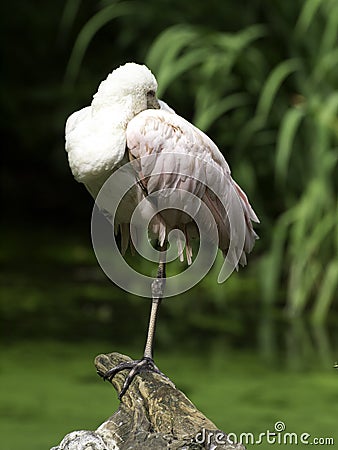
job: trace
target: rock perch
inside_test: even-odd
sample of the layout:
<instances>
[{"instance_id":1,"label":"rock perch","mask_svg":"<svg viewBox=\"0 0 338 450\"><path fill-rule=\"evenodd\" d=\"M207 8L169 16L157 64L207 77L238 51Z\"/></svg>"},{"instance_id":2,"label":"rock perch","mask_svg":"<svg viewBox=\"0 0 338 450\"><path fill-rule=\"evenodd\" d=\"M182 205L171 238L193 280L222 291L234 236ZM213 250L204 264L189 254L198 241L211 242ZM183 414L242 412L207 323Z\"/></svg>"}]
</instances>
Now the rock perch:
<instances>
[{"instance_id":1,"label":"rock perch","mask_svg":"<svg viewBox=\"0 0 338 450\"><path fill-rule=\"evenodd\" d=\"M230 450L245 450L244 445L231 443L226 434L220 430L192 404L188 398L180 391L174 385L169 379L152 372L144 372L140 375L136 376L121 402L117 411L109 418L95 431L82 430L68 433L58 446L50 450L139 450L143 449L154 450L168 449L173 450L198 450L202 449L213 450L219 449ZM100 375L120 363L131 360L127 356L117 353L96 356L95 363L96 369ZM115 389L120 392L128 372L124 371L117 374L111 382Z\"/></svg>"}]
</instances>

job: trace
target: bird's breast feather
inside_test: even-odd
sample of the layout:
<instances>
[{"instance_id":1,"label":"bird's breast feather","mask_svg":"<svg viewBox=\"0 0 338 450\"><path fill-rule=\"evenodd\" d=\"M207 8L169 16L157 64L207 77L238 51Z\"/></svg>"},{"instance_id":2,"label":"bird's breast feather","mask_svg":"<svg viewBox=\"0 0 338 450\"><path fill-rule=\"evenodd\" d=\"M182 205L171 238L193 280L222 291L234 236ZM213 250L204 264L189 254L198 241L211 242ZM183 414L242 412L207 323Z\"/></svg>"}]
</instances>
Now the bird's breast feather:
<instances>
[{"instance_id":1,"label":"bird's breast feather","mask_svg":"<svg viewBox=\"0 0 338 450\"><path fill-rule=\"evenodd\" d=\"M87 107L70 115L66 125L66 150L68 154L69 163L74 176L79 182L88 183L92 179L112 171L122 159L125 153L126 141L125 131L121 128L113 127L107 115L93 115L91 107Z\"/></svg>"}]
</instances>

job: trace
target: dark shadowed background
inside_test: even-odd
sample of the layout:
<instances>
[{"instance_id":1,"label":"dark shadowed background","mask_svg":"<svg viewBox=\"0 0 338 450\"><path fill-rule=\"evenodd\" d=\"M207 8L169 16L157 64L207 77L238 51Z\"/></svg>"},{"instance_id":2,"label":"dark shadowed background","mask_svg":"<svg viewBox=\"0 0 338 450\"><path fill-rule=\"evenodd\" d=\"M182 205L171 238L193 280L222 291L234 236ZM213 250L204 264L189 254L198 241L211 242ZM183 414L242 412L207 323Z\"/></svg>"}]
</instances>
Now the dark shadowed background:
<instances>
[{"instance_id":1,"label":"dark shadowed background","mask_svg":"<svg viewBox=\"0 0 338 450\"><path fill-rule=\"evenodd\" d=\"M246 267L219 286L215 270L189 292L163 303L156 339L155 357L159 366L220 428L233 433L273 431L276 420L285 421L286 431L338 439L336 428L338 372L332 367L338 358L337 158L338 130L338 3L334 0L275 0L185 2L180 0L86 1L77 0L18 2L2 4L1 165L2 201L1 228L2 293L0 303L1 337L1 390L0 417L5 426L0 436L5 449L44 449L56 444L67 431L98 426L117 406L115 394L97 378L91 361L98 352L119 351L139 358L143 349L149 302L123 292L106 278L96 261L90 239L90 220L93 201L83 186L75 182L69 170L64 145L64 123L72 112L89 104L101 80L116 67L129 61L146 63L158 79L160 96L183 116L205 131L218 145L232 168L233 176L246 191L262 223L256 228L260 237ZM136 258L136 266L145 264Z\"/></svg>"}]
</instances>

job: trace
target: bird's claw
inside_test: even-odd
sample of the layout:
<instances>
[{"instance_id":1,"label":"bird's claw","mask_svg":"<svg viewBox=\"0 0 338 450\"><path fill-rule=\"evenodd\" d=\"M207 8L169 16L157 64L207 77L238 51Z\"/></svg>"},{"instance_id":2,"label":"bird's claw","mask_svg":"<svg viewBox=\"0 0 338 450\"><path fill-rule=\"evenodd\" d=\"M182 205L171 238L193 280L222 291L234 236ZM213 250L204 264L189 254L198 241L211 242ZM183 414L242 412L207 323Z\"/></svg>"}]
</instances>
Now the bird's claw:
<instances>
[{"instance_id":1,"label":"bird's claw","mask_svg":"<svg viewBox=\"0 0 338 450\"><path fill-rule=\"evenodd\" d=\"M125 362L120 364L104 373L99 373L100 376L105 380L111 381L114 376L118 373L123 370L131 370L126 378L121 391L118 396L121 401L124 394L125 394L134 378L139 373L148 371L149 372L153 372L161 375L166 378L167 378L158 368L155 364L152 358L148 357L143 357L142 359L133 361Z\"/></svg>"}]
</instances>

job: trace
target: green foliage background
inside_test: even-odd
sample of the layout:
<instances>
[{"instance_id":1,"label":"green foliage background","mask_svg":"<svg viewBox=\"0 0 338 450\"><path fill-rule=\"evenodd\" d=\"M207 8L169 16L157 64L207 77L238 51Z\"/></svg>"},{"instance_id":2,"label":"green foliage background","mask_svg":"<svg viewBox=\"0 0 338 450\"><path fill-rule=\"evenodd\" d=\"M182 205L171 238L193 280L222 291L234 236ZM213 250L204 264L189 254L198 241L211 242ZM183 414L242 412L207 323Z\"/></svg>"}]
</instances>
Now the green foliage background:
<instances>
[{"instance_id":1,"label":"green foliage background","mask_svg":"<svg viewBox=\"0 0 338 450\"><path fill-rule=\"evenodd\" d=\"M73 180L64 150L64 124L70 113L88 104L100 81L113 69L129 60L148 64L159 81L159 95L180 114L207 132L224 154L238 183L245 189L262 222L256 229L260 237L245 269L233 274L224 285L217 285L217 266L196 288L163 304L156 340L157 364L172 377L210 418L227 431L263 431L285 417L289 431L309 431L318 435L332 435L337 414L334 363L337 359L338 221L337 189L338 121L338 2L334 0L211 0L207 1L167 0L97 0L33 1L19 0L2 4L1 76L2 184L1 238L2 290L0 300L1 339L0 386L5 388L1 395L0 417L7 427L1 443L7 448L45 448L69 430L83 427L94 428L100 409L103 421L113 409L109 397L98 387L96 378L86 378L90 356L102 351L120 350L138 358L142 351L149 304L120 290L108 280L97 265L90 240L90 219L93 202L83 186ZM92 399L93 410L82 408L85 395ZM142 270L149 270L142 260L128 257Z\"/></svg>"}]
</instances>

